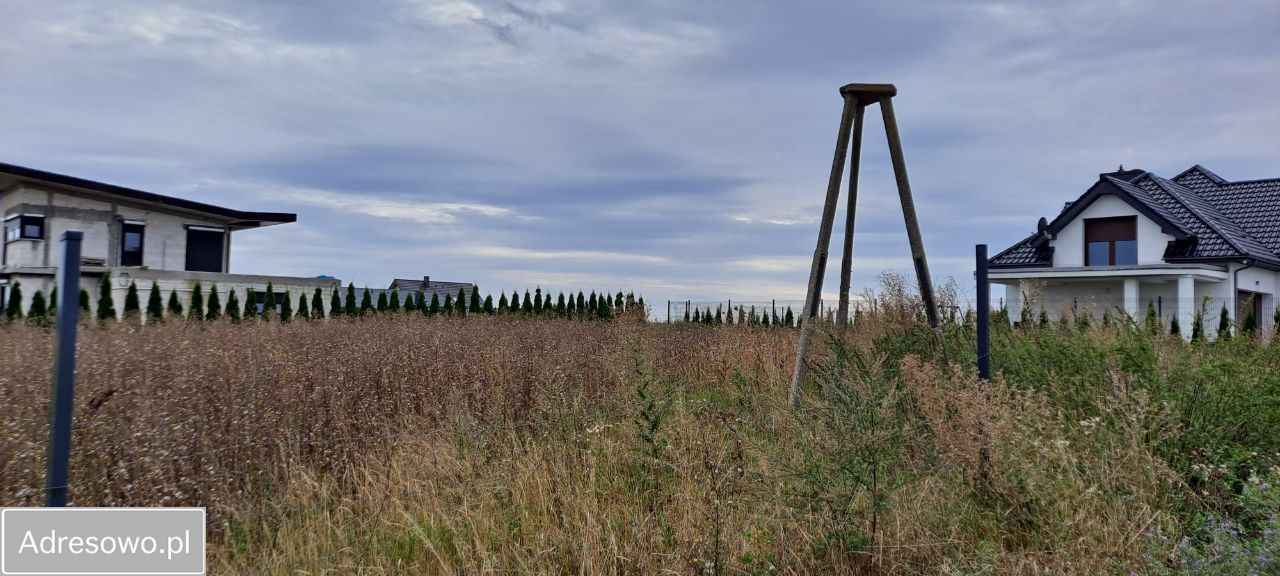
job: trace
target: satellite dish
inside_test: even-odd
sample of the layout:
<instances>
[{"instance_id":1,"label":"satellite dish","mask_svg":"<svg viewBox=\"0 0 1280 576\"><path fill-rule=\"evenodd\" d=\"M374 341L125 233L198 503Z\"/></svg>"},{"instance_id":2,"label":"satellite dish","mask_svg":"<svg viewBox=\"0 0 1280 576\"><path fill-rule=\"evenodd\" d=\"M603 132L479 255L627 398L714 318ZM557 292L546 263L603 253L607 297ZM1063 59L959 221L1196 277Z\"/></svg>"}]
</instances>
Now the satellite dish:
<instances>
[{"instance_id":1,"label":"satellite dish","mask_svg":"<svg viewBox=\"0 0 1280 576\"><path fill-rule=\"evenodd\" d=\"M1048 221L1045 217L1041 217L1039 220L1037 225L1038 233L1043 236L1047 236Z\"/></svg>"}]
</instances>

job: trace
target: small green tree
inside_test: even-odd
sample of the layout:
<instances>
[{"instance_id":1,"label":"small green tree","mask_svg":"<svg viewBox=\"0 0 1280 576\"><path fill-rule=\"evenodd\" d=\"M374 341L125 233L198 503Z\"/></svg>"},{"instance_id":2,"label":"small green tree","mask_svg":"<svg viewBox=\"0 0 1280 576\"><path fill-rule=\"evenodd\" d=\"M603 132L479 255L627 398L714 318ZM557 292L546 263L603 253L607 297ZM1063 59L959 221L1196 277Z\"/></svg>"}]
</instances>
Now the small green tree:
<instances>
[{"instance_id":1,"label":"small green tree","mask_svg":"<svg viewBox=\"0 0 1280 576\"><path fill-rule=\"evenodd\" d=\"M491 294L485 296L482 307L483 313L487 315L490 315L494 314L494 303Z\"/></svg>"},{"instance_id":2,"label":"small green tree","mask_svg":"<svg viewBox=\"0 0 1280 576\"><path fill-rule=\"evenodd\" d=\"M79 291L79 306L82 317L87 317L90 312L90 296L87 290L82 287ZM179 313L181 313L180 309Z\"/></svg>"},{"instance_id":3,"label":"small green tree","mask_svg":"<svg viewBox=\"0 0 1280 576\"><path fill-rule=\"evenodd\" d=\"M379 292L376 307L377 312L385 312L389 310L389 304L386 291Z\"/></svg>"},{"instance_id":4,"label":"small green tree","mask_svg":"<svg viewBox=\"0 0 1280 576\"><path fill-rule=\"evenodd\" d=\"M480 314L483 310L482 300L479 293L478 285L474 285L473 284L468 308L470 314Z\"/></svg>"},{"instance_id":5,"label":"small green tree","mask_svg":"<svg viewBox=\"0 0 1280 576\"><path fill-rule=\"evenodd\" d=\"M430 304L426 309L426 314L432 316L438 315L441 311L441 302L438 293L433 292L431 298Z\"/></svg>"},{"instance_id":6,"label":"small green tree","mask_svg":"<svg viewBox=\"0 0 1280 576\"><path fill-rule=\"evenodd\" d=\"M179 297L176 292L176 289L172 289L168 299L167 308L168 316L176 318L181 318L183 314L184 309Z\"/></svg>"},{"instance_id":7,"label":"small green tree","mask_svg":"<svg viewBox=\"0 0 1280 576\"><path fill-rule=\"evenodd\" d=\"M1205 297L1202 301L1200 306L1195 312L1193 316L1192 336L1191 337L1192 342L1201 342L1204 338L1204 321L1209 298Z\"/></svg>"},{"instance_id":8,"label":"small green tree","mask_svg":"<svg viewBox=\"0 0 1280 576\"><path fill-rule=\"evenodd\" d=\"M349 316L354 316L358 314L359 310L357 304L356 295L353 282L349 282L346 292L345 305L345 313Z\"/></svg>"},{"instance_id":9,"label":"small green tree","mask_svg":"<svg viewBox=\"0 0 1280 576\"><path fill-rule=\"evenodd\" d=\"M795 326L795 317L793 311L789 305L786 309L784 319L786 326Z\"/></svg>"},{"instance_id":10,"label":"small green tree","mask_svg":"<svg viewBox=\"0 0 1280 576\"><path fill-rule=\"evenodd\" d=\"M543 311L542 292L540 286L535 288L533 308L532 313L540 315Z\"/></svg>"},{"instance_id":11,"label":"small green tree","mask_svg":"<svg viewBox=\"0 0 1280 576\"><path fill-rule=\"evenodd\" d=\"M241 311L242 311L236 291L232 289L228 291L228 298L224 310L224 315L234 323L239 323L241 320Z\"/></svg>"},{"instance_id":12,"label":"small green tree","mask_svg":"<svg viewBox=\"0 0 1280 576\"><path fill-rule=\"evenodd\" d=\"M454 304L452 295L446 293L445 297L442 311L448 314L452 314L454 309Z\"/></svg>"},{"instance_id":13,"label":"small green tree","mask_svg":"<svg viewBox=\"0 0 1280 576\"><path fill-rule=\"evenodd\" d=\"M457 297L454 304L455 306L455 310L460 316L465 314L467 310L467 296L465 287L460 287Z\"/></svg>"},{"instance_id":14,"label":"small green tree","mask_svg":"<svg viewBox=\"0 0 1280 576\"><path fill-rule=\"evenodd\" d=\"M123 311L125 319L135 319L141 314L140 299L135 281L131 281L127 291Z\"/></svg>"},{"instance_id":15,"label":"small green tree","mask_svg":"<svg viewBox=\"0 0 1280 576\"><path fill-rule=\"evenodd\" d=\"M48 312L50 317L56 316L57 311L57 301L58 293L56 285L51 291L48 304Z\"/></svg>"},{"instance_id":16,"label":"small green tree","mask_svg":"<svg viewBox=\"0 0 1280 576\"><path fill-rule=\"evenodd\" d=\"M404 300L403 309L407 312L414 312L417 308L417 304L416 293L410 292L406 294Z\"/></svg>"},{"instance_id":17,"label":"small green tree","mask_svg":"<svg viewBox=\"0 0 1280 576\"><path fill-rule=\"evenodd\" d=\"M525 315L530 315L534 313L534 308L530 293L526 288L521 307L521 313Z\"/></svg>"},{"instance_id":18,"label":"small green tree","mask_svg":"<svg viewBox=\"0 0 1280 576\"><path fill-rule=\"evenodd\" d=\"M5 308L5 314L6 320L11 322L23 318L21 305L22 297L20 281L14 281L9 290L9 299Z\"/></svg>"},{"instance_id":19,"label":"small green tree","mask_svg":"<svg viewBox=\"0 0 1280 576\"><path fill-rule=\"evenodd\" d=\"M1250 296L1244 304L1245 310L1244 318L1241 323L1241 333L1252 336L1256 334L1258 325L1258 319L1255 312L1254 301L1255 296Z\"/></svg>"},{"instance_id":20,"label":"small green tree","mask_svg":"<svg viewBox=\"0 0 1280 576\"><path fill-rule=\"evenodd\" d=\"M1230 339L1231 335L1231 323L1229 310L1225 304L1224 304L1220 311L1218 328L1217 331L1217 337L1220 339Z\"/></svg>"},{"instance_id":21,"label":"small green tree","mask_svg":"<svg viewBox=\"0 0 1280 576\"><path fill-rule=\"evenodd\" d=\"M497 310L500 313L507 313L509 306L508 301L504 291L500 292L500 297L498 301Z\"/></svg>"},{"instance_id":22,"label":"small green tree","mask_svg":"<svg viewBox=\"0 0 1280 576\"><path fill-rule=\"evenodd\" d=\"M337 289L336 287L331 294L329 311L327 316L332 317L344 314L344 310L339 293L340 285Z\"/></svg>"},{"instance_id":23,"label":"small green tree","mask_svg":"<svg viewBox=\"0 0 1280 576\"><path fill-rule=\"evenodd\" d=\"M363 315L372 311L373 311L373 301L371 295L366 285L363 290L361 298L360 307L358 314Z\"/></svg>"},{"instance_id":24,"label":"small green tree","mask_svg":"<svg viewBox=\"0 0 1280 576\"><path fill-rule=\"evenodd\" d=\"M388 311L395 312L399 312L401 309L401 304L400 295L397 288L392 288L389 294L387 307Z\"/></svg>"},{"instance_id":25,"label":"small green tree","mask_svg":"<svg viewBox=\"0 0 1280 576\"><path fill-rule=\"evenodd\" d=\"M309 314L310 318L321 319L325 318L325 312L323 304L323 299L321 287L315 287L311 300Z\"/></svg>"},{"instance_id":26,"label":"small green tree","mask_svg":"<svg viewBox=\"0 0 1280 576\"><path fill-rule=\"evenodd\" d=\"M1152 336L1163 334L1163 326L1157 313L1154 301L1148 301L1148 305L1144 321L1144 325Z\"/></svg>"},{"instance_id":27,"label":"small green tree","mask_svg":"<svg viewBox=\"0 0 1280 576\"><path fill-rule=\"evenodd\" d=\"M27 320L32 323L38 326L47 326L49 323L48 308L42 291L37 290L33 295L32 300L27 313Z\"/></svg>"},{"instance_id":28,"label":"small green tree","mask_svg":"<svg viewBox=\"0 0 1280 576\"><path fill-rule=\"evenodd\" d=\"M1169 334L1172 336L1180 336L1180 327L1177 315L1171 317Z\"/></svg>"},{"instance_id":29,"label":"small green tree","mask_svg":"<svg viewBox=\"0 0 1280 576\"><path fill-rule=\"evenodd\" d=\"M99 284L99 296L97 312L97 317L99 321L113 320L117 320L117 313L114 307L111 285L110 273L108 272L101 277Z\"/></svg>"},{"instance_id":30,"label":"small green tree","mask_svg":"<svg viewBox=\"0 0 1280 576\"><path fill-rule=\"evenodd\" d=\"M242 316L242 321L249 321L256 320L258 316L258 307L256 293L252 288L246 287L245 289L244 302Z\"/></svg>"},{"instance_id":31,"label":"small green tree","mask_svg":"<svg viewBox=\"0 0 1280 576\"><path fill-rule=\"evenodd\" d=\"M576 309L579 314L583 314L587 310L585 297L583 291L578 291L576 298Z\"/></svg>"},{"instance_id":32,"label":"small green tree","mask_svg":"<svg viewBox=\"0 0 1280 576\"><path fill-rule=\"evenodd\" d=\"M292 306L289 292L286 290L283 294L280 306L280 321L283 323L289 323L293 318L293 308Z\"/></svg>"},{"instance_id":33,"label":"small green tree","mask_svg":"<svg viewBox=\"0 0 1280 576\"><path fill-rule=\"evenodd\" d=\"M278 304L274 290L273 283L269 281L266 287L264 297L263 308L261 314L261 318L265 321L270 321L278 312L277 308Z\"/></svg>"},{"instance_id":34,"label":"small green tree","mask_svg":"<svg viewBox=\"0 0 1280 576\"><path fill-rule=\"evenodd\" d=\"M146 313L148 322L158 322L163 321L163 302L160 289L157 283L153 281L149 295Z\"/></svg>"},{"instance_id":35,"label":"small green tree","mask_svg":"<svg viewBox=\"0 0 1280 576\"><path fill-rule=\"evenodd\" d=\"M564 316L570 318L574 318L577 314L576 300L570 295L567 299L567 303L565 309Z\"/></svg>"},{"instance_id":36,"label":"small green tree","mask_svg":"<svg viewBox=\"0 0 1280 576\"><path fill-rule=\"evenodd\" d=\"M220 318L223 311L216 283L212 283L209 290L209 295L206 307L207 310L205 318L210 321L214 321Z\"/></svg>"},{"instance_id":37,"label":"small green tree","mask_svg":"<svg viewBox=\"0 0 1280 576\"><path fill-rule=\"evenodd\" d=\"M203 320L204 316L204 302L202 289L198 281L194 283L188 309L188 320Z\"/></svg>"},{"instance_id":38,"label":"small green tree","mask_svg":"<svg viewBox=\"0 0 1280 576\"><path fill-rule=\"evenodd\" d=\"M300 293L298 301L297 309L295 313L296 317L302 320L309 320L311 315L311 314L306 297L304 293Z\"/></svg>"},{"instance_id":39,"label":"small green tree","mask_svg":"<svg viewBox=\"0 0 1280 576\"><path fill-rule=\"evenodd\" d=\"M559 292L557 298L555 306L555 312L557 316L562 316L566 315L567 311L566 299L563 292Z\"/></svg>"},{"instance_id":40,"label":"small green tree","mask_svg":"<svg viewBox=\"0 0 1280 576\"><path fill-rule=\"evenodd\" d=\"M415 302L415 309L419 311L425 311L426 307L424 294L421 291L415 292L414 298Z\"/></svg>"}]
</instances>

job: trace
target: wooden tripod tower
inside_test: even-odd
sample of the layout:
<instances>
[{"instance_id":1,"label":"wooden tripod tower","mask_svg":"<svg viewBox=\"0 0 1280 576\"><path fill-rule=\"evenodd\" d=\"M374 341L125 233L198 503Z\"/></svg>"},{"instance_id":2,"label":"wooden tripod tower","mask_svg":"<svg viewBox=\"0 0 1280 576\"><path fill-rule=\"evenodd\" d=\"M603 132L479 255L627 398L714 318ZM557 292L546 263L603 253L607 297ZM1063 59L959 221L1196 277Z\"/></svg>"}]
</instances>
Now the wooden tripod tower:
<instances>
[{"instance_id":1,"label":"wooden tripod tower","mask_svg":"<svg viewBox=\"0 0 1280 576\"><path fill-rule=\"evenodd\" d=\"M806 357L809 349L814 324L818 317L822 286L828 258L828 252L845 160L852 139L849 188L842 260L838 315L838 322L843 328L848 322L848 305L852 264L852 252L862 134L865 109L868 105L878 103L881 111L914 265L928 320L937 340L941 341L941 332L933 288L910 187L898 129L891 100L898 92L893 84L855 84L844 85L840 90L844 104L816 247L813 258L797 352L796 362L790 392L791 404L797 405L806 374Z\"/></svg>"}]
</instances>

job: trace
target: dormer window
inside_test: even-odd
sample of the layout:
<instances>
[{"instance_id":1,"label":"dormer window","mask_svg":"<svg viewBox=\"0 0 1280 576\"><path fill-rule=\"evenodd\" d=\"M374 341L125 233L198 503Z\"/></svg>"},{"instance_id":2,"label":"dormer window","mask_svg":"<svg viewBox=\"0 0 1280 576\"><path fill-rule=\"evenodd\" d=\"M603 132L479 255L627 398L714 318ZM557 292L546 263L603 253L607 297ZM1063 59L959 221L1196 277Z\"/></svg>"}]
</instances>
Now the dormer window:
<instances>
[{"instance_id":1,"label":"dormer window","mask_svg":"<svg viewBox=\"0 0 1280 576\"><path fill-rule=\"evenodd\" d=\"M21 239L44 239L45 217L42 215L35 215L25 214L10 217L5 222L5 241L15 241Z\"/></svg>"},{"instance_id":2,"label":"dormer window","mask_svg":"<svg viewBox=\"0 0 1280 576\"><path fill-rule=\"evenodd\" d=\"M1085 219L1085 266L1104 266L1137 265L1136 215L1135 216Z\"/></svg>"}]
</instances>

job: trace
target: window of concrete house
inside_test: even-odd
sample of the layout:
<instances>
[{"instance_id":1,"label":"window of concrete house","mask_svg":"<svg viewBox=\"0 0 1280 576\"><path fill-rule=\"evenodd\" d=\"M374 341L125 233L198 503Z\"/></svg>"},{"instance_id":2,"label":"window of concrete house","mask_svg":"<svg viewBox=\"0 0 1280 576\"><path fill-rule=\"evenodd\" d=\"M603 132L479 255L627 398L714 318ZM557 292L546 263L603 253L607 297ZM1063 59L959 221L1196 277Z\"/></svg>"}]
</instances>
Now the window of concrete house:
<instances>
[{"instance_id":1,"label":"window of concrete house","mask_svg":"<svg viewBox=\"0 0 1280 576\"><path fill-rule=\"evenodd\" d=\"M5 221L5 237L6 241L13 241L21 239L44 239L45 217L41 215L19 215L11 217Z\"/></svg>"},{"instance_id":2,"label":"window of concrete house","mask_svg":"<svg viewBox=\"0 0 1280 576\"><path fill-rule=\"evenodd\" d=\"M1127 217L1085 219L1085 265L1090 266L1137 265L1136 215Z\"/></svg>"},{"instance_id":3,"label":"window of concrete house","mask_svg":"<svg viewBox=\"0 0 1280 576\"><path fill-rule=\"evenodd\" d=\"M143 261L143 250L145 230L144 222L125 220L122 226L120 266L141 266Z\"/></svg>"},{"instance_id":4,"label":"window of concrete house","mask_svg":"<svg viewBox=\"0 0 1280 576\"><path fill-rule=\"evenodd\" d=\"M207 227L190 226L187 230L187 240L185 270L190 271L222 272L224 242L226 233L223 229Z\"/></svg>"}]
</instances>

